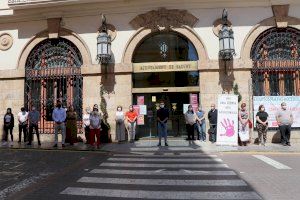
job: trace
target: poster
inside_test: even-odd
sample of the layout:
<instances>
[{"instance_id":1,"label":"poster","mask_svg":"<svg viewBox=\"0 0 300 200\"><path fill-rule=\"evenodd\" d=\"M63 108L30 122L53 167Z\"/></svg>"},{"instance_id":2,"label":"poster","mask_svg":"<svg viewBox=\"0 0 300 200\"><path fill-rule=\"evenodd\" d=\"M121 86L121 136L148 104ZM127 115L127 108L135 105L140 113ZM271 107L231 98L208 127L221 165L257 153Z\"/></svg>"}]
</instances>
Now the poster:
<instances>
[{"instance_id":1,"label":"poster","mask_svg":"<svg viewBox=\"0 0 300 200\"><path fill-rule=\"evenodd\" d=\"M256 114L258 110L259 105L264 105L265 109L269 116L268 119L268 126L271 127L278 127L276 119L276 115L279 110L281 110L281 103L284 102L287 104L287 109L291 111L293 115L294 122L291 127L300 127L300 96L253 96L253 111L254 123L256 126L256 119L255 121Z\"/></svg>"},{"instance_id":2,"label":"poster","mask_svg":"<svg viewBox=\"0 0 300 200\"><path fill-rule=\"evenodd\" d=\"M226 145L237 146L238 144L238 96L236 95L219 95L218 100L218 111L217 132L217 145Z\"/></svg>"},{"instance_id":3,"label":"poster","mask_svg":"<svg viewBox=\"0 0 300 200\"><path fill-rule=\"evenodd\" d=\"M138 114L143 115L147 115L147 106L145 105L139 105L139 111L140 113Z\"/></svg>"},{"instance_id":4,"label":"poster","mask_svg":"<svg viewBox=\"0 0 300 200\"><path fill-rule=\"evenodd\" d=\"M190 94L190 104L193 105L198 104L198 98L197 94Z\"/></svg>"},{"instance_id":5,"label":"poster","mask_svg":"<svg viewBox=\"0 0 300 200\"><path fill-rule=\"evenodd\" d=\"M140 106L138 105L133 105L133 108L135 112L139 115L140 115Z\"/></svg>"},{"instance_id":6,"label":"poster","mask_svg":"<svg viewBox=\"0 0 300 200\"><path fill-rule=\"evenodd\" d=\"M144 105L144 96L137 96L137 105Z\"/></svg>"},{"instance_id":7,"label":"poster","mask_svg":"<svg viewBox=\"0 0 300 200\"><path fill-rule=\"evenodd\" d=\"M139 115L137 118L137 125L144 125L145 123L144 119L144 115Z\"/></svg>"}]
</instances>

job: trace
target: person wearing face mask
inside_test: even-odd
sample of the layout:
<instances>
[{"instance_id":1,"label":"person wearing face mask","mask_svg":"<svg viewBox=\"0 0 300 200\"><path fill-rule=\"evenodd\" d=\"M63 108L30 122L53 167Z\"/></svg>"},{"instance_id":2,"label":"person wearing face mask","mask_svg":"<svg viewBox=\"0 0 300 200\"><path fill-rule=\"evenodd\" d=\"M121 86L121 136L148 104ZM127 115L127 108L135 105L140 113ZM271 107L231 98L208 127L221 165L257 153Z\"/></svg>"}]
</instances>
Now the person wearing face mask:
<instances>
[{"instance_id":1,"label":"person wearing face mask","mask_svg":"<svg viewBox=\"0 0 300 200\"><path fill-rule=\"evenodd\" d=\"M157 110L157 119L158 125L157 123L158 128L158 132L159 140L158 146L161 146L161 138L164 137L165 146L168 146L167 139L167 122L169 118L169 111L166 107L165 109L165 105L163 101L161 101L160 104L160 109Z\"/></svg>"},{"instance_id":2,"label":"person wearing face mask","mask_svg":"<svg viewBox=\"0 0 300 200\"><path fill-rule=\"evenodd\" d=\"M34 128L37 138L39 147L40 145L41 147L41 144L39 134L38 127L38 123L40 119L40 113L37 111L35 106L32 106L31 112L30 110L28 117L29 121L29 140L28 145L31 145L33 138L33 130Z\"/></svg>"},{"instance_id":3,"label":"person wearing face mask","mask_svg":"<svg viewBox=\"0 0 300 200\"><path fill-rule=\"evenodd\" d=\"M116 139L119 143L123 141L125 141L125 126L124 122L125 118L124 113L122 110L122 106L118 106L117 108L115 122L116 120Z\"/></svg>"},{"instance_id":4,"label":"person wearing face mask","mask_svg":"<svg viewBox=\"0 0 300 200\"><path fill-rule=\"evenodd\" d=\"M130 142L133 143L135 139L136 127L136 122L138 114L135 112L132 105L129 106L129 110L130 111L126 112L125 118L126 116L127 126L128 128L127 129L129 133L130 138Z\"/></svg>"},{"instance_id":5,"label":"person wearing face mask","mask_svg":"<svg viewBox=\"0 0 300 200\"><path fill-rule=\"evenodd\" d=\"M206 142L206 125L205 118L204 114L205 116L205 111L203 110L201 106L199 106L197 112L196 111L197 119L197 123L196 125L198 134L197 139L201 141Z\"/></svg>"},{"instance_id":6,"label":"person wearing face mask","mask_svg":"<svg viewBox=\"0 0 300 200\"><path fill-rule=\"evenodd\" d=\"M22 107L21 110L22 111L18 113L17 118L18 116L19 128L19 138L18 143L21 143L21 139L22 133L23 131L24 142L28 141L27 140L27 127L28 115L28 111L27 113L24 107Z\"/></svg>"},{"instance_id":7,"label":"person wearing face mask","mask_svg":"<svg viewBox=\"0 0 300 200\"><path fill-rule=\"evenodd\" d=\"M196 114L194 113L192 105L190 105L188 106L188 110L185 114L186 129L187 131L188 136L187 140L195 140L194 135L195 126L197 118Z\"/></svg>"},{"instance_id":8,"label":"person wearing face mask","mask_svg":"<svg viewBox=\"0 0 300 200\"><path fill-rule=\"evenodd\" d=\"M95 135L97 139L97 140L96 144L98 149L100 148L100 139L101 121L102 117L101 116L98 109L98 105L96 103L93 107L93 110L91 114L90 115L90 144L93 148L95 144Z\"/></svg>"},{"instance_id":9,"label":"person wearing face mask","mask_svg":"<svg viewBox=\"0 0 300 200\"><path fill-rule=\"evenodd\" d=\"M256 115L256 124L258 135L258 144L261 145L265 146L266 141L267 139L268 121L268 114L269 113L265 112L265 107L262 105L260 105L258 111Z\"/></svg>"},{"instance_id":10,"label":"person wearing face mask","mask_svg":"<svg viewBox=\"0 0 300 200\"><path fill-rule=\"evenodd\" d=\"M246 109L246 103L242 103L241 105L241 109L239 111L238 116L239 124L238 128L239 132L238 131L239 142L241 146L247 146L247 142L249 141L249 114Z\"/></svg>"},{"instance_id":11,"label":"person wearing face mask","mask_svg":"<svg viewBox=\"0 0 300 200\"><path fill-rule=\"evenodd\" d=\"M65 147L66 129L65 123L66 119L66 110L63 108L62 107L61 101L57 101L57 103L56 107L53 111L52 116L52 118L55 124L54 123L55 133L55 143L53 147L57 147L58 139L58 131L61 131L62 137L62 147Z\"/></svg>"},{"instance_id":12,"label":"person wearing face mask","mask_svg":"<svg viewBox=\"0 0 300 200\"><path fill-rule=\"evenodd\" d=\"M285 102L284 102L282 103L281 104L281 110L277 112L276 117L276 118L279 128L281 135L281 144L284 146L291 146L290 142L291 126L293 123L293 116L291 111L287 110L287 106Z\"/></svg>"},{"instance_id":13,"label":"person wearing face mask","mask_svg":"<svg viewBox=\"0 0 300 200\"><path fill-rule=\"evenodd\" d=\"M11 111L11 108L7 108L7 111L5 115L4 116L4 134L5 132L4 138L4 142L7 142L8 140L8 131L10 134L11 139L10 146L14 145L13 144L13 136L14 120L14 116Z\"/></svg>"},{"instance_id":14,"label":"person wearing face mask","mask_svg":"<svg viewBox=\"0 0 300 200\"><path fill-rule=\"evenodd\" d=\"M217 138L217 126L218 112L216 108L215 109L215 104L211 104L211 109L208 114L208 118L210 125L209 134L210 132L211 138L211 142L214 143L216 142Z\"/></svg>"},{"instance_id":15,"label":"person wearing face mask","mask_svg":"<svg viewBox=\"0 0 300 200\"><path fill-rule=\"evenodd\" d=\"M86 108L86 112L83 116L83 127L85 132L86 144L90 144L89 140L90 140L90 115L91 111L90 108Z\"/></svg>"}]
</instances>

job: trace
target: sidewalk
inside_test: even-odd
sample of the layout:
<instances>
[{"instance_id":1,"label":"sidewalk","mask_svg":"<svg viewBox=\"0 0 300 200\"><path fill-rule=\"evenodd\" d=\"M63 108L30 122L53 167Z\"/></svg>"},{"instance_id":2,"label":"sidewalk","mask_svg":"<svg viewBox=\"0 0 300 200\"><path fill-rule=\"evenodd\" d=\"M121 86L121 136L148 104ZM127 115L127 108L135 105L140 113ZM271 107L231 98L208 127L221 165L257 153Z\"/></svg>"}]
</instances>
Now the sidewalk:
<instances>
[{"instance_id":1,"label":"sidewalk","mask_svg":"<svg viewBox=\"0 0 300 200\"><path fill-rule=\"evenodd\" d=\"M19 144L15 141L12 146L5 144L1 143L0 149L24 149L55 150L78 151L98 151L102 152L123 153L130 153L131 151L146 152L174 152L179 151L181 152L186 151L205 152L209 153L218 152L267 152L290 153L300 153L300 145L296 144L291 146L283 146L279 144L269 143L264 146L259 146L255 144L250 144L247 146L220 146L213 144L209 142L191 141L186 141L183 139L170 139L168 143L170 145L167 147L157 147L157 140L140 140L133 143L129 143L125 142L120 144L116 143L102 144L99 149L92 148L84 143L78 143L71 146L67 144L65 148L62 148L60 143L57 148L53 147L54 143L48 142L42 143L41 147L34 143L31 147L23 143Z\"/></svg>"}]
</instances>

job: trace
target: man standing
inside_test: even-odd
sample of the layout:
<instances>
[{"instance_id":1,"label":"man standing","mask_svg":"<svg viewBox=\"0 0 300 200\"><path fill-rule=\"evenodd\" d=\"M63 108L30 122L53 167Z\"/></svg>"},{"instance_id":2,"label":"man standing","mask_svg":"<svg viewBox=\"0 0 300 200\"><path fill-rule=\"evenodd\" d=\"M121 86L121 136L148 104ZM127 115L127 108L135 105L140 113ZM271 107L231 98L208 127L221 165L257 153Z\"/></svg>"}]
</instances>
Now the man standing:
<instances>
[{"instance_id":1,"label":"man standing","mask_svg":"<svg viewBox=\"0 0 300 200\"><path fill-rule=\"evenodd\" d=\"M208 114L208 118L210 125L210 129L209 129L211 136L211 142L214 143L216 142L217 132L217 124L218 112L216 108L215 109L215 104L211 104L211 109Z\"/></svg>"},{"instance_id":2,"label":"man standing","mask_svg":"<svg viewBox=\"0 0 300 200\"><path fill-rule=\"evenodd\" d=\"M18 143L21 143L21 139L22 133L23 131L24 141L25 143L27 140L27 125L28 115L28 111L27 113L24 107L22 107L21 110L22 111L18 113L17 118L18 116L19 128L19 138Z\"/></svg>"},{"instance_id":3,"label":"man standing","mask_svg":"<svg viewBox=\"0 0 300 200\"><path fill-rule=\"evenodd\" d=\"M290 140L291 126L293 123L293 116L291 112L287 110L287 106L285 102L284 102L282 103L281 104L281 110L276 114L276 118L279 128L281 135L281 142L283 146L291 146L290 144Z\"/></svg>"},{"instance_id":4,"label":"man standing","mask_svg":"<svg viewBox=\"0 0 300 200\"><path fill-rule=\"evenodd\" d=\"M62 107L61 101L57 101L57 105L55 109L54 109L52 114L52 118L55 124L54 123L55 133L55 143L53 147L57 147L58 139L58 132L60 129L62 136L62 147L65 147L66 128L65 126L66 114L66 110L63 108Z\"/></svg>"},{"instance_id":5,"label":"man standing","mask_svg":"<svg viewBox=\"0 0 300 200\"><path fill-rule=\"evenodd\" d=\"M158 146L161 146L161 138L164 137L165 146L168 146L167 139L167 123L169 116L169 111L166 107L165 109L165 105L163 101L161 101L160 104L160 109L158 110L157 111L158 130L159 141Z\"/></svg>"},{"instance_id":6,"label":"man standing","mask_svg":"<svg viewBox=\"0 0 300 200\"><path fill-rule=\"evenodd\" d=\"M127 122L127 127L128 127L127 129L129 133L130 138L130 142L133 143L135 139L136 129L135 131L136 127L136 122L138 115L133 108L133 107L131 104L129 107L129 110L125 115Z\"/></svg>"},{"instance_id":7,"label":"man standing","mask_svg":"<svg viewBox=\"0 0 300 200\"><path fill-rule=\"evenodd\" d=\"M35 129L36 137L37 135L38 145L41 146L41 144L39 134L38 127L38 123L40 119L40 114L33 105L31 112L30 110L28 117L29 121L29 140L28 145L31 145L33 138L33 129Z\"/></svg>"}]
</instances>

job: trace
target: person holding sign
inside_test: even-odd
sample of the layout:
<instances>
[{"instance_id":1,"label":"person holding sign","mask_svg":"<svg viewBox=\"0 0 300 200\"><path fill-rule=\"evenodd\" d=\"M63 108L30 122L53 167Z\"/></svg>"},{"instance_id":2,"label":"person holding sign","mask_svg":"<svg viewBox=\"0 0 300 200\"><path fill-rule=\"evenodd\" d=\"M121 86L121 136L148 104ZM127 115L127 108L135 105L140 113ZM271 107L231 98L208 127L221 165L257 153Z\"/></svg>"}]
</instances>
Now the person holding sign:
<instances>
[{"instance_id":1,"label":"person holding sign","mask_svg":"<svg viewBox=\"0 0 300 200\"><path fill-rule=\"evenodd\" d=\"M276 114L276 118L279 128L281 135L281 142L283 146L291 146L290 144L290 140L291 126L293 123L293 117L292 113L288 110L287 111L287 106L285 102L281 103L281 110Z\"/></svg>"},{"instance_id":2,"label":"person holding sign","mask_svg":"<svg viewBox=\"0 0 300 200\"><path fill-rule=\"evenodd\" d=\"M134 110L132 105L129 106L129 110L130 111L126 112L126 117L127 125L127 129L129 133L130 138L130 142L133 143L135 139L135 135L136 131L135 132L136 126L136 122L138 115Z\"/></svg>"},{"instance_id":3,"label":"person holding sign","mask_svg":"<svg viewBox=\"0 0 300 200\"><path fill-rule=\"evenodd\" d=\"M241 140L241 145L247 146L247 142L249 141L249 114L246 109L246 104L244 103L241 104L241 109L240 109L238 118L239 120L239 131L238 133L239 137L240 142Z\"/></svg>"},{"instance_id":4,"label":"person holding sign","mask_svg":"<svg viewBox=\"0 0 300 200\"><path fill-rule=\"evenodd\" d=\"M164 137L165 146L168 146L167 139L167 123L169 116L169 111L166 107L165 109L165 105L163 101L161 101L159 107L160 105L160 109L156 111L158 112L157 113L158 129L159 142L157 146L161 146L161 138Z\"/></svg>"},{"instance_id":5,"label":"person holding sign","mask_svg":"<svg viewBox=\"0 0 300 200\"><path fill-rule=\"evenodd\" d=\"M214 143L216 142L217 136L216 138L217 134L217 126L218 116L218 112L216 108L215 109L215 104L211 104L211 109L208 114L208 118L210 125L209 133L211 134L211 142Z\"/></svg>"},{"instance_id":6,"label":"person holding sign","mask_svg":"<svg viewBox=\"0 0 300 200\"><path fill-rule=\"evenodd\" d=\"M257 123L256 123L258 134L258 139L259 145L261 145L265 146L266 141L267 139L268 121L268 114L269 113L265 112L265 108L264 105L260 105L258 111L256 115L256 119Z\"/></svg>"}]
</instances>

